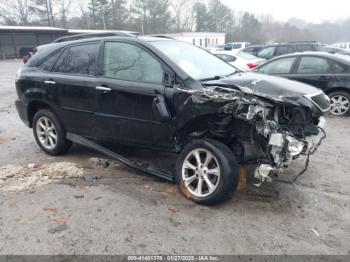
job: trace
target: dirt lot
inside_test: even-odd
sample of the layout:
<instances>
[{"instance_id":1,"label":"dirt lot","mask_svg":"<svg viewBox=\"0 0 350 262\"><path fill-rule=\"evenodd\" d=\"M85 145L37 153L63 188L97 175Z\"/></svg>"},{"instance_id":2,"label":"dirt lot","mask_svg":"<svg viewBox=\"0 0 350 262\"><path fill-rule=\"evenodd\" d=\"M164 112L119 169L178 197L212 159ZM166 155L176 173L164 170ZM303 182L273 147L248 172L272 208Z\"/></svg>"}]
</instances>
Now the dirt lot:
<instances>
[{"instance_id":1,"label":"dirt lot","mask_svg":"<svg viewBox=\"0 0 350 262\"><path fill-rule=\"evenodd\" d=\"M173 185L143 174L139 174L113 161L110 166L105 167L95 159L104 156L76 145L64 156L48 157L35 144L31 129L26 128L19 118L14 106L16 94L14 86L15 74L21 63L17 61L0 61L0 254L154 254L158 253L175 254L350 254L350 118L339 118L329 117L326 129L328 136L321 148L311 159L309 170L293 184L274 183L275 190L279 191L279 196L269 201L252 198L243 193L238 193L233 199L222 205L211 208L197 205L187 200L178 193ZM162 163L172 163L172 156L163 155L126 148L115 149L133 158L144 157ZM303 168L304 159L300 159L292 167L289 175L280 179L289 179ZM93 176L99 179L89 182Z\"/></svg>"}]
</instances>

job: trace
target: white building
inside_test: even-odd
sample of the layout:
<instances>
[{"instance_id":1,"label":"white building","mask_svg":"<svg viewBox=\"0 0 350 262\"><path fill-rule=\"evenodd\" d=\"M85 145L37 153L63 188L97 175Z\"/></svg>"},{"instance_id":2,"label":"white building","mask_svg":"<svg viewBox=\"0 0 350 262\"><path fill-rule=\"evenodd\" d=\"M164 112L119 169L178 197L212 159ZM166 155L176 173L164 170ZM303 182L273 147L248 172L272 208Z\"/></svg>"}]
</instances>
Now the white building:
<instances>
[{"instance_id":1,"label":"white building","mask_svg":"<svg viewBox=\"0 0 350 262\"><path fill-rule=\"evenodd\" d=\"M219 45L224 45L225 43L225 33L207 32L184 32L180 33L178 33L160 34L155 36L165 36L190 43L204 48Z\"/></svg>"}]
</instances>

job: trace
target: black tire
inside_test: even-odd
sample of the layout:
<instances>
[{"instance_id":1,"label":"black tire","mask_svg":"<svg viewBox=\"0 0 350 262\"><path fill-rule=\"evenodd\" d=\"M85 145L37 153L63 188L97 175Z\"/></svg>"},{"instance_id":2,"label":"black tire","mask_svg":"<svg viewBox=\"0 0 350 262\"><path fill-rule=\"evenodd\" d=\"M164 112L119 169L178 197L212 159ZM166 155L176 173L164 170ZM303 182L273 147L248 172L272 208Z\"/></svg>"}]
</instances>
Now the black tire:
<instances>
[{"instance_id":1,"label":"black tire","mask_svg":"<svg viewBox=\"0 0 350 262\"><path fill-rule=\"evenodd\" d=\"M331 114L338 116L349 116L350 114L350 93L342 91L334 91L336 92L329 93L328 96L331 99L337 96L341 96L347 99L348 103L347 102L348 108L348 110L340 114L338 114L334 112L332 112L333 110L333 108L331 109Z\"/></svg>"},{"instance_id":2,"label":"black tire","mask_svg":"<svg viewBox=\"0 0 350 262\"><path fill-rule=\"evenodd\" d=\"M199 140L194 140L188 143L181 152L176 162L176 181L180 191L186 198L190 199L199 204L208 205L214 205L223 202L231 197L236 190L239 182L239 167L234 156L232 151L224 144L215 140L203 139L197 139ZM184 162L196 149L201 150L203 149L209 151L214 157L220 169L220 179L218 179L215 190L207 196L200 197L193 194L185 184L182 175L182 170ZM209 193L209 188L207 185L207 189Z\"/></svg>"},{"instance_id":3,"label":"black tire","mask_svg":"<svg viewBox=\"0 0 350 262\"><path fill-rule=\"evenodd\" d=\"M40 148L45 152L50 155L59 155L64 153L71 147L72 143L72 142L66 139L66 132L63 126L56 116L52 111L46 109L42 109L37 112L36 113L33 118L33 131L35 139ZM36 128L38 120L39 120L43 117L45 117L49 119L52 123L54 125L55 131L57 138L55 146L52 147L54 148L48 148L43 145L38 136L37 132L37 128Z\"/></svg>"}]
</instances>

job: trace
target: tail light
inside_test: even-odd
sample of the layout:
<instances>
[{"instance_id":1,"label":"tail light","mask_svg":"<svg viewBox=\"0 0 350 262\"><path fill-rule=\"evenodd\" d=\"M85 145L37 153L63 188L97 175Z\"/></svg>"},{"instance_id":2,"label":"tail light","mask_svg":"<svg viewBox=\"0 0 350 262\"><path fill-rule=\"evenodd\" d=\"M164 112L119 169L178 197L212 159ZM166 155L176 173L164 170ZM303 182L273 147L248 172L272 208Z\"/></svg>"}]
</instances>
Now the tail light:
<instances>
[{"instance_id":1,"label":"tail light","mask_svg":"<svg viewBox=\"0 0 350 262\"><path fill-rule=\"evenodd\" d=\"M250 68L248 69L252 69L258 66L258 63L249 63L246 65Z\"/></svg>"}]
</instances>

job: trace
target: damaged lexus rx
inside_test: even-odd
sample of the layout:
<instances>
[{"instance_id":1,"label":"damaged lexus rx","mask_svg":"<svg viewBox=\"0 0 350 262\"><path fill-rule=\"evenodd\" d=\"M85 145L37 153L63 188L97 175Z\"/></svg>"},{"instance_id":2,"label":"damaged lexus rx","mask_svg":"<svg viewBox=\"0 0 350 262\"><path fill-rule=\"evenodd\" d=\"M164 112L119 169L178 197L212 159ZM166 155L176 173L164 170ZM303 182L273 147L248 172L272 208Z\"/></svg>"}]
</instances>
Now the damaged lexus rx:
<instances>
[{"instance_id":1,"label":"damaged lexus rx","mask_svg":"<svg viewBox=\"0 0 350 262\"><path fill-rule=\"evenodd\" d=\"M256 164L255 176L258 185L286 169L292 161L302 155L310 155L316 150L325 136L323 115L330 110L329 98L320 90L308 85L276 77L251 72L243 73L211 54L193 45L171 39L152 37L106 37L54 43L38 48L38 52L19 70L16 82L17 95L16 107L21 118L27 126L33 128L34 137L42 150L51 155L63 154L75 142L92 145L89 141L110 141L150 149L178 153L173 179L183 194L197 203L211 205L224 201L234 193L239 181L239 164ZM107 153L96 144L94 148ZM120 158L122 162L129 163L124 158Z\"/></svg>"}]
</instances>

